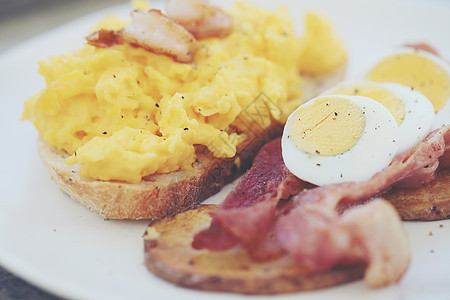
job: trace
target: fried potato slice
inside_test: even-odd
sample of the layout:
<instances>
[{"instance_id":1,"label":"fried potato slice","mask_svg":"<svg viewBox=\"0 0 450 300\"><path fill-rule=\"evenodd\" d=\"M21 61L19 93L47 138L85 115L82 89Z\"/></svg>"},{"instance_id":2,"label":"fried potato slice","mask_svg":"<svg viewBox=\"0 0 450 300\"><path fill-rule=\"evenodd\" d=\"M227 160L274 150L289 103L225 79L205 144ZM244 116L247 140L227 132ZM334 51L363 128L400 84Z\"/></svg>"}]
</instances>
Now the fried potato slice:
<instances>
[{"instance_id":1,"label":"fried potato slice","mask_svg":"<svg viewBox=\"0 0 450 300\"><path fill-rule=\"evenodd\" d=\"M296 262L291 258L286 256L269 262L257 263L251 260L243 249L236 247L228 251L218 252L192 249L191 243L195 234L209 226L211 219L209 213L217 205L202 205L181 213L154 222L150 224L144 236L145 254L145 262L148 269L158 276L177 285L195 289L230 292L249 294L264 294L287 293L317 289L349 282L362 278L365 270L365 264L352 264L336 267L319 272L314 272Z\"/></svg>"}]
</instances>

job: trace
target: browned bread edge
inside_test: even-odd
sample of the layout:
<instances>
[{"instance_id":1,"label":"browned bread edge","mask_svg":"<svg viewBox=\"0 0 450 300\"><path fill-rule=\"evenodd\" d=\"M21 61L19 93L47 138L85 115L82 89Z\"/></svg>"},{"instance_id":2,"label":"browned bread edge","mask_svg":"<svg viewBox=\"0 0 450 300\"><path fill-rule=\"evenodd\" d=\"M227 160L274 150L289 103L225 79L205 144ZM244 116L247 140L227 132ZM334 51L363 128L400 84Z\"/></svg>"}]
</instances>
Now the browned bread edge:
<instances>
[{"instance_id":1,"label":"browned bread edge","mask_svg":"<svg viewBox=\"0 0 450 300\"><path fill-rule=\"evenodd\" d=\"M440 220L450 218L450 168L439 170L436 178L432 181L416 189L402 189L394 188L390 190L385 194L382 197L392 203L403 220L416 220L427 221Z\"/></svg>"}]
</instances>

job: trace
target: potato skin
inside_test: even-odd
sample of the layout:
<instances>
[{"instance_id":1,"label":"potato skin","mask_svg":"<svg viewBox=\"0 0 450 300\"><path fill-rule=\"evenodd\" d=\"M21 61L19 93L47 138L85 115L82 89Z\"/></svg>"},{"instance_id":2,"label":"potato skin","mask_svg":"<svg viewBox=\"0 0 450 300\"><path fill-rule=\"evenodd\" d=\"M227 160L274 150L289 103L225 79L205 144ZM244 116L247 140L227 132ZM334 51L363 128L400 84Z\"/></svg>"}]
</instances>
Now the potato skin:
<instances>
[{"instance_id":1,"label":"potato skin","mask_svg":"<svg viewBox=\"0 0 450 300\"><path fill-rule=\"evenodd\" d=\"M252 261L242 249L238 247L222 252L214 252L206 250L197 250L190 247L194 235L201 230L209 226L211 219L209 213L217 205L201 205L184 212L156 221L149 225L148 229L144 236L145 262L148 269L158 276L176 285L195 289L250 294L277 294L318 289L357 280L363 277L366 264L351 264L337 267L314 273L286 256L269 262L259 263Z\"/></svg>"}]
</instances>

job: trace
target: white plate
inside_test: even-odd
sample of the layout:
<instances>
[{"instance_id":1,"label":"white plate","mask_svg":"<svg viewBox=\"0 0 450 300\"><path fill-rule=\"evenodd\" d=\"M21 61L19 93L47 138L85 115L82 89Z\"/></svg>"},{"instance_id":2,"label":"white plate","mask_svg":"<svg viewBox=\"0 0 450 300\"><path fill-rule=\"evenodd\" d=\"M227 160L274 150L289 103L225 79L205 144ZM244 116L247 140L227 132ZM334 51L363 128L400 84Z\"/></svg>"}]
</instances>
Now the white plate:
<instances>
[{"instance_id":1,"label":"white plate","mask_svg":"<svg viewBox=\"0 0 450 300\"><path fill-rule=\"evenodd\" d=\"M37 61L51 55L69 51L81 46L84 34L107 12L102 12L71 23L25 43L3 54L0 58L0 105L2 134L0 152L0 185L1 189L0 216L0 263L11 271L38 286L63 297L98 299L120 299L169 298L182 297L186 299L235 299L243 296L233 294L202 292L176 287L155 277L145 269L143 262L143 243L141 238L148 221L105 221L73 201L52 183L36 152L35 144L36 132L30 122L19 122L24 100L44 86L44 81L37 73ZM450 54L450 3L442 1L390 1L326 0L320 1L304 0L300 3L292 1L288 3L292 14L301 28L300 20L306 8L310 8L330 18L348 46L350 54L350 75L354 73L367 59L384 49L407 42L429 42L445 55ZM448 254L450 247L450 220L426 223L414 222L405 223L412 245L412 259L410 267L404 277L398 284L380 290L369 290L361 281L318 291L276 296L285 299L361 299L396 299L449 298L450 260ZM111 9L126 14L131 7L122 6ZM229 186L214 199L223 199Z\"/></svg>"}]
</instances>

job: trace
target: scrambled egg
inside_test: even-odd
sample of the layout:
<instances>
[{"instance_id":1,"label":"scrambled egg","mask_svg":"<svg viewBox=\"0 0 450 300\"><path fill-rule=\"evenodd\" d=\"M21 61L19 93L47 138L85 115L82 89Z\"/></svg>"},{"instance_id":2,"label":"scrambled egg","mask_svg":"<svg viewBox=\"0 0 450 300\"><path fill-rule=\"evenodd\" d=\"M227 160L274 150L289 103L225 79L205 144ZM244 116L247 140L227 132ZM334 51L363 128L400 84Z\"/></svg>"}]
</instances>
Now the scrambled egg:
<instances>
[{"instance_id":1,"label":"scrambled egg","mask_svg":"<svg viewBox=\"0 0 450 300\"><path fill-rule=\"evenodd\" d=\"M293 23L284 7L271 12L250 5L237 3L229 12L233 21L232 33L224 38L212 38L199 41L200 45L193 64L176 63L173 59L125 44L117 45L110 48L98 48L88 45L83 46L79 51L50 58L40 62L39 70L46 80L46 88L26 101L23 119L30 119L49 146L64 150L71 155L65 162L70 165L81 164L81 176L103 180L118 180L138 183L145 175L175 171L179 169L189 170L196 157L194 144L205 145L217 157L234 157L238 143L249 136L248 128L259 126L264 128L270 125L270 117L284 122L289 114L280 113L287 102L301 98L301 72L315 74L326 72L345 63L346 55L341 43L333 35L331 26L323 19L311 13L307 16L304 37L300 38L295 35ZM263 101L268 114L263 118L256 118L246 111L262 93L267 101ZM104 21L103 27L110 29L119 29L125 25L115 18Z\"/></svg>"}]
</instances>

